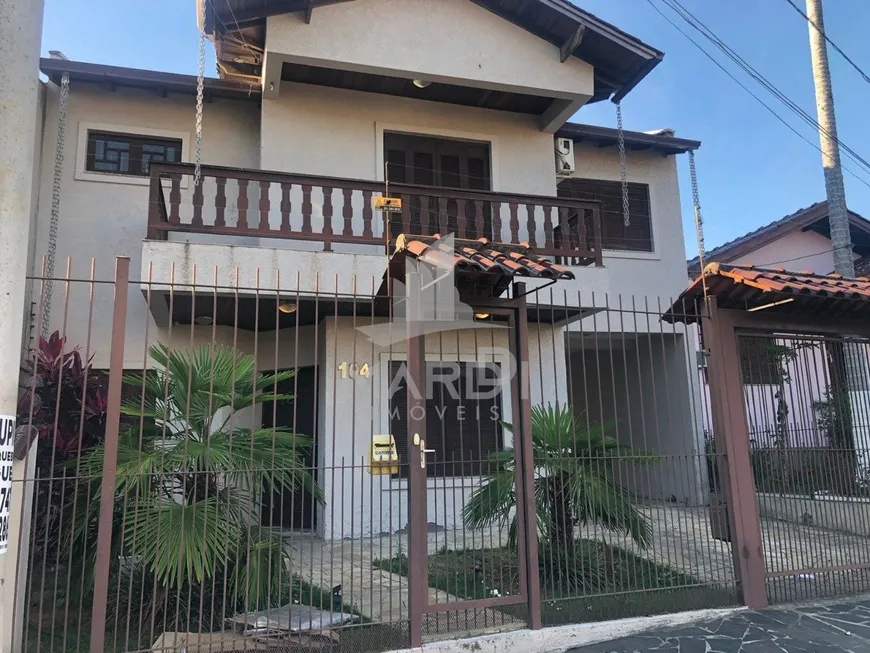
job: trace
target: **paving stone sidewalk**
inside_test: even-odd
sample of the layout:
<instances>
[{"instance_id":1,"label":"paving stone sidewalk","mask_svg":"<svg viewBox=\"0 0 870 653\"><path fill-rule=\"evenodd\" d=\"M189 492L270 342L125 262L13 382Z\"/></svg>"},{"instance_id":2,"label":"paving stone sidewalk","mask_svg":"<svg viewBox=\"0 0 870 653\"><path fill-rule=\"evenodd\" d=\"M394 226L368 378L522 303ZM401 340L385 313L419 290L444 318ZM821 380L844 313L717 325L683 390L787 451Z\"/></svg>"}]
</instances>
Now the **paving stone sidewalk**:
<instances>
[{"instance_id":1,"label":"paving stone sidewalk","mask_svg":"<svg viewBox=\"0 0 870 653\"><path fill-rule=\"evenodd\" d=\"M571 653L821 653L870 653L870 600L865 599L850 602L806 607L745 611L729 616L694 625L659 630L603 643L569 649Z\"/></svg>"}]
</instances>

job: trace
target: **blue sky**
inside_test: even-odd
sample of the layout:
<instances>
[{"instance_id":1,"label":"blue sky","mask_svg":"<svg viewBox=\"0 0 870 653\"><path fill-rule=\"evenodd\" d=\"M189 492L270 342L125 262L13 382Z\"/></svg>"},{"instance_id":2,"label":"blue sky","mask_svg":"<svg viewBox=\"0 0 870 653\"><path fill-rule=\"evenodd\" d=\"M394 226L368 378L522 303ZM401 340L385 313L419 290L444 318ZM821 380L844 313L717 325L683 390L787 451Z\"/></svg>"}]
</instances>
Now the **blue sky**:
<instances>
[{"instance_id":1,"label":"blue sky","mask_svg":"<svg viewBox=\"0 0 870 653\"><path fill-rule=\"evenodd\" d=\"M623 101L625 128L639 130L672 127L682 136L704 142L697 156L707 247L714 246L825 197L820 152L795 135L730 79L650 7L648 0L581 0L577 4L667 53L664 62ZM56 48L75 60L194 74L197 66L196 0L46 0L42 51ZM795 102L815 117L815 107L806 22L783 0L682 0L684 5ZM870 160L870 131L867 126L870 86L833 50L830 54L840 140ZM826 0L825 13L827 34L870 74L870 40L865 37L870 21L870 3L865 0ZM735 74L816 145L819 136L738 70ZM870 217L870 187L846 173L847 196L851 209ZM680 167L688 255L696 255L686 160L681 156ZM609 102L584 108L573 120L614 127L615 111ZM207 74L214 74L214 52L208 51ZM844 159L844 165L860 173L858 166ZM860 176L870 185L870 171Z\"/></svg>"}]
</instances>

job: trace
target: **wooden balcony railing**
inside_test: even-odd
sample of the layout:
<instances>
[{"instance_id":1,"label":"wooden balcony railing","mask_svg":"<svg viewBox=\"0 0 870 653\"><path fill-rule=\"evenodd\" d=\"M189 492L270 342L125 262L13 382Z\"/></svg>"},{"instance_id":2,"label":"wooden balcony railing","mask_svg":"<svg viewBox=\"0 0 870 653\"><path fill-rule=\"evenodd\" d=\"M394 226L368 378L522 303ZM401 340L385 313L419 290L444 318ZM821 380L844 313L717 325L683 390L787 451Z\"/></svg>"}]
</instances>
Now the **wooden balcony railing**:
<instances>
[{"instance_id":1,"label":"wooden balcony railing","mask_svg":"<svg viewBox=\"0 0 870 653\"><path fill-rule=\"evenodd\" d=\"M201 183L195 186L193 164L152 164L148 220L148 239L167 240L170 233L191 233L251 239L271 238L322 243L323 250L331 252L336 244L383 247L401 233L418 235L453 234L458 238L488 238L491 242L518 243L526 242L539 254L553 257L565 264L602 265L599 202L563 198L445 188L391 184L390 195L403 198L403 212L382 214L373 210L373 198L384 194L384 182L357 180L209 166L201 166Z\"/></svg>"}]
</instances>

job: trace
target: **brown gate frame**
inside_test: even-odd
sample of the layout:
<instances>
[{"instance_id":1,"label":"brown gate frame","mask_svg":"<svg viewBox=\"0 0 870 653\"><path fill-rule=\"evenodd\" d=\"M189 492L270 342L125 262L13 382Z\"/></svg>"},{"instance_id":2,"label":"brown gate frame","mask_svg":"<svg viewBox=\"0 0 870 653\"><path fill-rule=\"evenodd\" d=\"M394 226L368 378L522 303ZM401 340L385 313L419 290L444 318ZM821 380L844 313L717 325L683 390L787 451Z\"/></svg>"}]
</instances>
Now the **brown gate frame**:
<instances>
[{"instance_id":1,"label":"brown gate frame","mask_svg":"<svg viewBox=\"0 0 870 653\"><path fill-rule=\"evenodd\" d=\"M720 434L727 471L722 477L727 506L735 574L742 603L755 610L769 605L766 590L766 570L755 484L751 466L748 421L744 404L742 376L738 346L738 333L748 330L835 335L841 335L846 331L850 335L870 337L870 325L864 322L822 317L816 314L804 315L791 313L784 317L773 312L718 309L717 297L707 297L707 310L702 319L702 327L709 360L711 408L715 433Z\"/></svg>"},{"instance_id":2,"label":"brown gate frame","mask_svg":"<svg viewBox=\"0 0 870 653\"><path fill-rule=\"evenodd\" d=\"M508 315L511 330L510 351L517 362L517 380L512 396L514 420L521 428L514 430L518 533L518 558L520 565L520 595L430 605L428 595L428 564L426 470L415 462L425 454L411 436L407 438L409 469L408 497L409 523L409 624L411 648L422 646L422 622L424 614L486 608L527 603L529 628L536 629L542 628L535 499L533 451L531 435L531 398L529 380L528 321L525 283L514 283L513 298L477 298L473 300L474 308L486 309L492 314ZM407 341L408 389L408 434L417 434L423 442L426 438L426 418L416 419L412 415L424 415L425 411L412 411L415 406L425 407L425 399L412 393L412 387L425 387L425 337L408 333ZM406 293L416 293L419 280L410 275L406 279Z\"/></svg>"}]
</instances>

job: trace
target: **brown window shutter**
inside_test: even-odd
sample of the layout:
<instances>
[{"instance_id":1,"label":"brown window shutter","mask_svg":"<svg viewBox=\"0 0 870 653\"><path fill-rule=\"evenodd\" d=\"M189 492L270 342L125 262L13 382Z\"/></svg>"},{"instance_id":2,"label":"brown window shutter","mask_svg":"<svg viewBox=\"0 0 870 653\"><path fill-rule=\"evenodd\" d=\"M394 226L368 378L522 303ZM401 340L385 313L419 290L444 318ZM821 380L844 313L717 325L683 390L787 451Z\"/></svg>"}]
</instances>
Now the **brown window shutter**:
<instances>
[{"instance_id":1,"label":"brown window shutter","mask_svg":"<svg viewBox=\"0 0 870 653\"><path fill-rule=\"evenodd\" d=\"M621 182L600 180L572 178L559 183L557 195L560 197L601 201L601 223L602 245L604 249L627 251L653 251L649 189L648 184L628 183L628 190L630 221L629 227L624 225ZM592 234L591 216L588 216L587 233Z\"/></svg>"}]
</instances>

